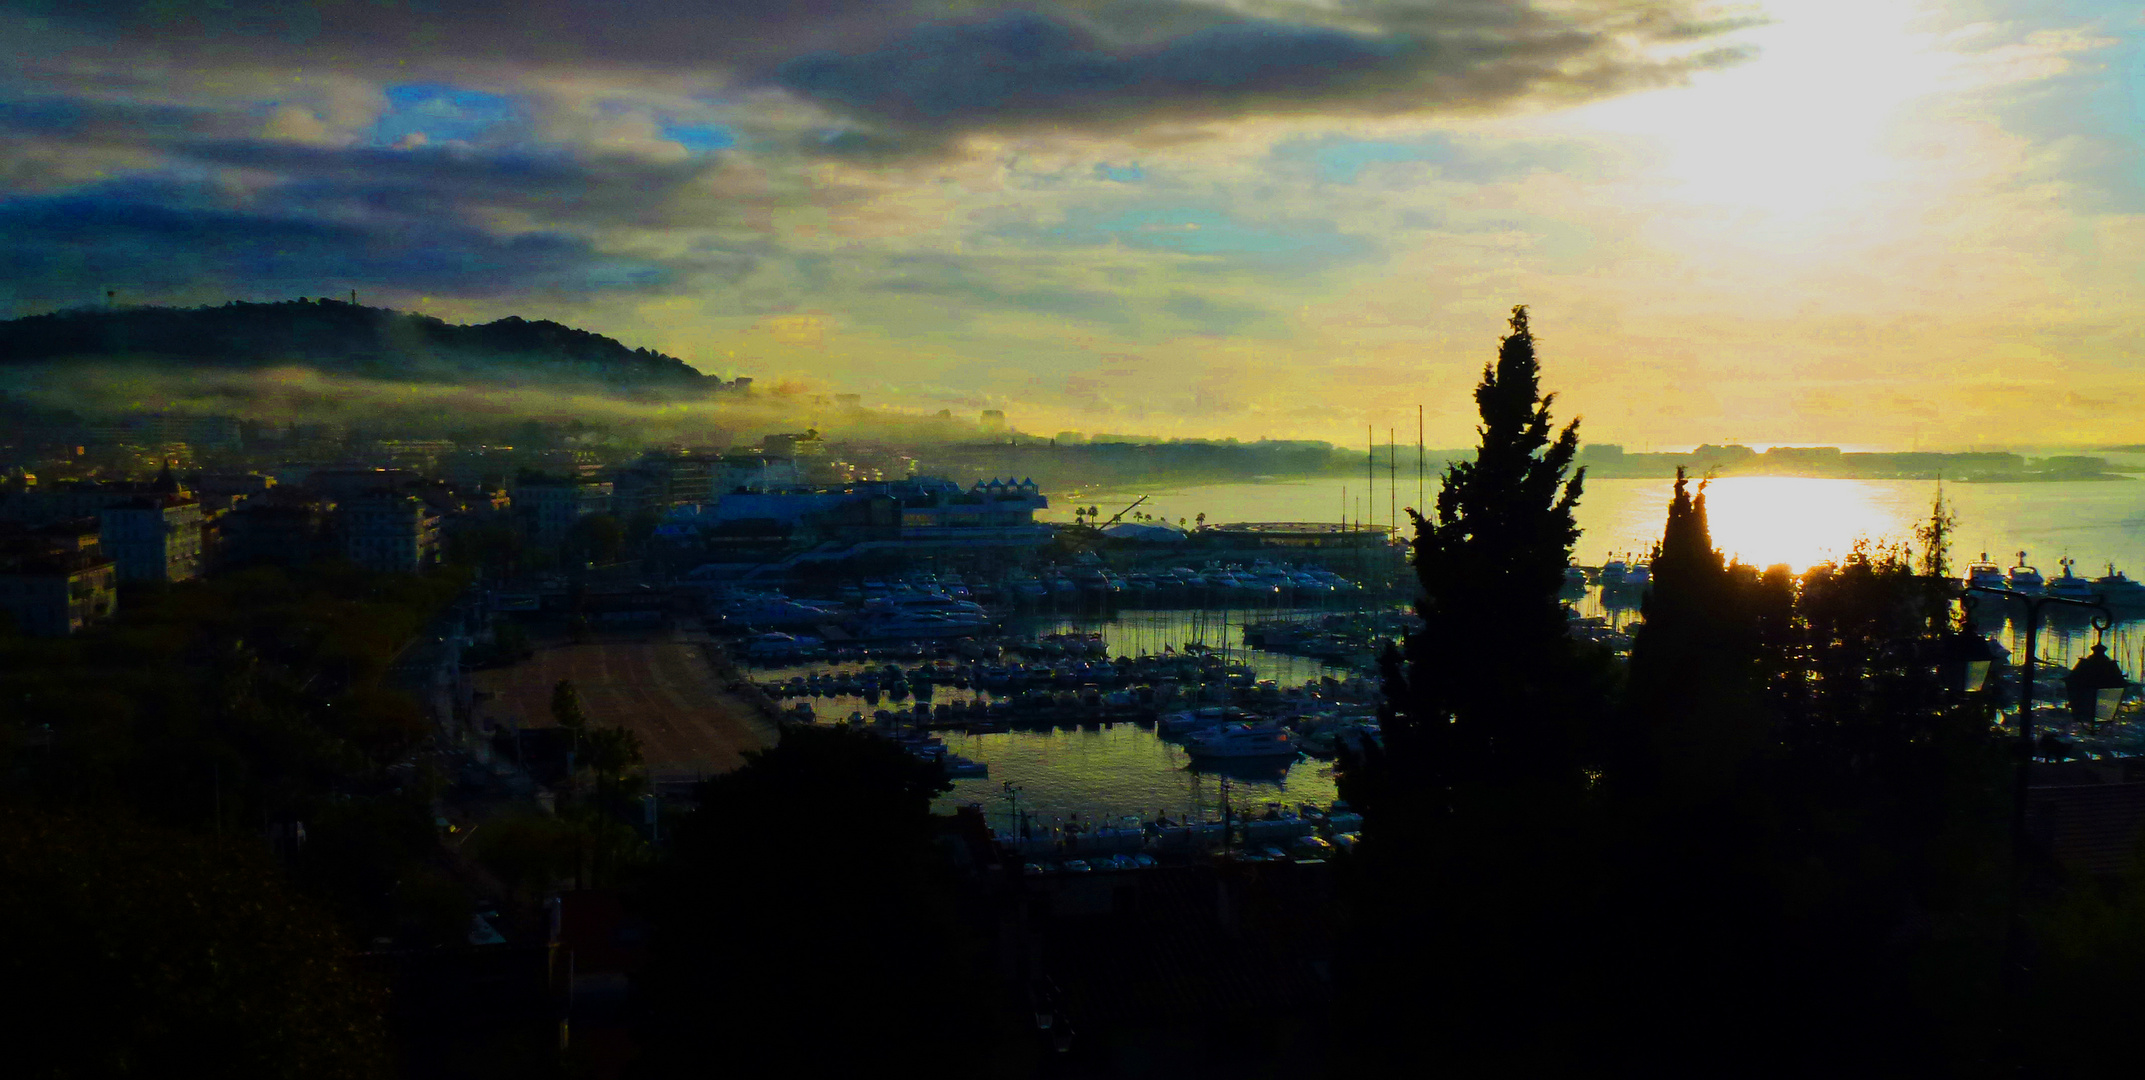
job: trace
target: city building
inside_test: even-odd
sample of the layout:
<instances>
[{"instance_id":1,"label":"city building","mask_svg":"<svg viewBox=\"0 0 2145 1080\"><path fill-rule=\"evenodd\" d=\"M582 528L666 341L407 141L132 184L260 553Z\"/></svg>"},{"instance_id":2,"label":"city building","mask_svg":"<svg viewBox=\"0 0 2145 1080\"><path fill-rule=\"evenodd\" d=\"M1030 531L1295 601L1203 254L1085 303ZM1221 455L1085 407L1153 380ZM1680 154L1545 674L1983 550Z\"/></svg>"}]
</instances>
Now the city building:
<instances>
[{"instance_id":1,"label":"city building","mask_svg":"<svg viewBox=\"0 0 2145 1080\"><path fill-rule=\"evenodd\" d=\"M98 520L102 552L115 563L120 581L176 582L198 577L202 570L203 516L199 501L177 481L168 466L153 483L80 483L12 494L0 507L0 518L36 527L82 517L93 517Z\"/></svg>"},{"instance_id":2,"label":"city building","mask_svg":"<svg viewBox=\"0 0 2145 1080\"><path fill-rule=\"evenodd\" d=\"M28 636L51 637L69 636L111 616L117 611L116 566L101 550L99 526L94 518L77 518L33 528L13 524L0 530L0 615L10 620L15 630Z\"/></svg>"},{"instance_id":3,"label":"city building","mask_svg":"<svg viewBox=\"0 0 2145 1080\"><path fill-rule=\"evenodd\" d=\"M606 482L591 482L576 478L529 475L518 481L512 490L511 511L531 540L540 545L554 545L563 541L581 518L612 511L614 484Z\"/></svg>"},{"instance_id":4,"label":"city building","mask_svg":"<svg viewBox=\"0 0 2145 1080\"><path fill-rule=\"evenodd\" d=\"M724 468L722 459L710 453L684 450L680 452L651 452L614 474L612 485L612 513L624 521L646 510L661 515L675 508L708 503L716 490L716 474Z\"/></svg>"},{"instance_id":5,"label":"city building","mask_svg":"<svg viewBox=\"0 0 2145 1080\"><path fill-rule=\"evenodd\" d=\"M241 502L221 519L219 561L225 567L275 565L294 568L306 566L334 550L327 514L332 504L298 493L260 495Z\"/></svg>"},{"instance_id":6,"label":"city building","mask_svg":"<svg viewBox=\"0 0 2145 1080\"><path fill-rule=\"evenodd\" d=\"M799 559L812 562L837 562L863 555L1014 554L1041 546L1052 536L1052 527L1034 519L1049 504L1033 480L982 480L967 488L943 478L918 477L902 481L854 484L845 487L736 492L722 496L714 504L675 511L659 527L657 536L676 544L702 543L705 554L719 556L729 540L748 540L752 559L765 561L769 542L779 542Z\"/></svg>"},{"instance_id":7,"label":"city building","mask_svg":"<svg viewBox=\"0 0 2145 1080\"><path fill-rule=\"evenodd\" d=\"M361 495L339 502L335 523L341 537L344 557L369 569L392 572L417 572L436 563L438 554L440 519L421 498L397 492L381 491Z\"/></svg>"},{"instance_id":8,"label":"city building","mask_svg":"<svg viewBox=\"0 0 2145 1080\"><path fill-rule=\"evenodd\" d=\"M189 493L151 493L113 502L96 509L105 549L117 566L120 580L174 582L195 579L202 572L203 532L203 510Z\"/></svg>"}]
</instances>

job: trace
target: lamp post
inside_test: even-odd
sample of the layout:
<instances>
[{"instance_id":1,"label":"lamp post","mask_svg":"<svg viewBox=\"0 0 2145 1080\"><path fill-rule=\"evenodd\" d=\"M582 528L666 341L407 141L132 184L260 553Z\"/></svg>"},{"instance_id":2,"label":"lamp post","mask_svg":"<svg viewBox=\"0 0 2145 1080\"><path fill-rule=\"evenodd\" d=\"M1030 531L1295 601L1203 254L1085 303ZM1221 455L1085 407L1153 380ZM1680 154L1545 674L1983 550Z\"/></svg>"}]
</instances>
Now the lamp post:
<instances>
[{"instance_id":1,"label":"lamp post","mask_svg":"<svg viewBox=\"0 0 2145 1080\"><path fill-rule=\"evenodd\" d=\"M2100 603L2057 596L2025 594L2006 588L1968 586L1961 598L1971 607L1975 592L2021 603L2026 609L2025 661L2022 669L2014 794L2012 821L2013 861L2010 913L2005 956L2005 975L2009 990L2016 995L2025 991L2025 934L2023 900L2027 878L2027 806L2031 767L2037 751L2033 735L2033 705L2038 633L2043 609L2050 604L2085 609L2094 613L2092 624L2097 632L2104 632L2112 623L2112 613ZM2122 694L2119 689L2109 698L2102 688L2111 676L2120 685L2122 672L2106 655L2104 646L2096 645L2093 655L2081 661L2069 680L2074 703L2082 691L2090 695L2096 720L2111 719ZM2108 706L2103 714L2097 707L2104 699ZM2088 663L2097 658L2104 666Z\"/></svg>"},{"instance_id":2,"label":"lamp post","mask_svg":"<svg viewBox=\"0 0 2145 1080\"><path fill-rule=\"evenodd\" d=\"M2033 726L2034 675L2037 664L2037 642L2043 608L2051 604L2088 610L2094 613L2092 624L2096 632L2104 633L2113 621L2112 612L2101 603L2058 596L2021 593L2007 588L1968 586L1966 600L1975 592L2021 603L2027 611L2025 638L2025 659L2022 671L2019 717L2019 740L2024 749L2019 781L2019 803L2015 813L2023 814L2026 767L2034 755ZM2114 672L2114 678L2121 678L2121 672L2106 655L2104 646L2095 644L2094 655L2079 663L2086 673L2082 678L2094 680L2096 714L2093 719L2104 721L2111 718L2121 695L2119 690L2110 701L2105 715L2099 715L2097 708L2108 674L2099 664L2087 669L2085 665L2096 657Z\"/></svg>"}]
</instances>

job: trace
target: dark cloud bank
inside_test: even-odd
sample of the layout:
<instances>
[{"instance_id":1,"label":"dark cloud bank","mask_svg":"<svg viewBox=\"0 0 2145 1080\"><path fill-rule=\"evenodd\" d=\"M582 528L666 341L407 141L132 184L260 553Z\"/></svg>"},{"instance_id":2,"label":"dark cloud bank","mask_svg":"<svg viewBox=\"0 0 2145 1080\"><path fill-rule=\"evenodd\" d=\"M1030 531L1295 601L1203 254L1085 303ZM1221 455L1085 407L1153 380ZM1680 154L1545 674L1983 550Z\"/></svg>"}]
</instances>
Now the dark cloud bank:
<instances>
[{"instance_id":1,"label":"dark cloud bank","mask_svg":"<svg viewBox=\"0 0 2145 1080\"><path fill-rule=\"evenodd\" d=\"M0 4L21 67L0 77L0 133L18 145L0 152L0 223L12 242L0 261L15 314L78 302L111 285L156 291L209 282L245 295L349 286L471 297L657 292L736 279L761 255L748 246L708 247L662 259L616 253L617 229L715 225L741 219L754 199L783 198L725 182L737 153L778 171L816 153L869 160L955 152L974 133L1127 132L1269 114L1381 115L1492 110L1579 99L1672 81L1733 55L1688 45L1728 28L1682 3L1375 0L1341 7L1268 5L1257 18L1186 0L1038 4L1024 7L867 2L759 3L731 0L324 3L16 2ZM271 73L292 70L344 77L363 85L480 85L511 110L541 111L566 80L631 109L637 94L686 95L747 113L769 95L823 110L821 121L788 119L738 144L672 160L536 140L527 117L457 146L305 145L261 139ZM119 165L88 182L51 181L53 157L107 155ZM795 199L840 197L802 180Z\"/></svg>"}]
</instances>

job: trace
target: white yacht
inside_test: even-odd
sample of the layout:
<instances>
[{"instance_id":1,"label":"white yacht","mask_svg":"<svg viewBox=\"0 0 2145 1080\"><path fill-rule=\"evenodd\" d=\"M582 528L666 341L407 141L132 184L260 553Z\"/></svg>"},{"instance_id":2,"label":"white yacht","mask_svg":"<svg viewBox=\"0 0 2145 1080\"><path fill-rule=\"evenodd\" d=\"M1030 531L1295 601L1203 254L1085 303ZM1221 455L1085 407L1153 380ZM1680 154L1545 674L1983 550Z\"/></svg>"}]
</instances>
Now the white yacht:
<instances>
[{"instance_id":1,"label":"white yacht","mask_svg":"<svg viewBox=\"0 0 2145 1080\"><path fill-rule=\"evenodd\" d=\"M931 612L870 611L856 624L859 637L874 639L954 638L972 635L989 626L987 620Z\"/></svg>"},{"instance_id":2,"label":"white yacht","mask_svg":"<svg viewBox=\"0 0 2145 1080\"><path fill-rule=\"evenodd\" d=\"M771 628L816 626L841 620L842 613L835 609L798 601L776 594L736 598L709 608L710 617L727 625Z\"/></svg>"},{"instance_id":3,"label":"white yacht","mask_svg":"<svg viewBox=\"0 0 2145 1080\"><path fill-rule=\"evenodd\" d=\"M1986 552L1982 552L1978 560L1969 565L1965 579L1968 588L2002 589L2009 587L2001 567L1988 559Z\"/></svg>"},{"instance_id":4,"label":"white yacht","mask_svg":"<svg viewBox=\"0 0 2145 1080\"><path fill-rule=\"evenodd\" d=\"M2017 553L2018 563L2007 571L2008 586L2015 592L2041 592L2045 583L2044 578L2036 568L2026 563L2026 552L2022 550Z\"/></svg>"},{"instance_id":5,"label":"white yacht","mask_svg":"<svg viewBox=\"0 0 2145 1080\"><path fill-rule=\"evenodd\" d=\"M1275 722L1226 724L1192 735L1186 742L1187 753L1194 759L1283 759L1297 757L1298 749L1290 732Z\"/></svg>"},{"instance_id":6,"label":"white yacht","mask_svg":"<svg viewBox=\"0 0 2145 1080\"><path fill-rule=\"evenodd\" d=\"M2145 584L2131 579L2116 569L2110 562L2107 574L2094 580L2093 585L2094 594L2101 602L2112 607L2135 608L2145 608Z\"/></svg>"},{"instance_id":7,"label":"white yacht","mask_svg":"<svg viewBox=\"0 0 2145 1080\"><path fill-rule=\"evenodd\" d=\"M966 616L982 622L988 622L988 613L985 608L971 600L958 599L944 592L911 592L891 595L870 600L865 603L863 611L866 616L884 613L895 614L934 614L957 618Z\"/></svg>"},{"instance_id":8,"label":"white yacht","mask_svg":"<svg viewBox=\"0 0 2145 1080\"><path fill-rule=\"evenodd\" d=\"M2063 573L2046 584L2047 595L2059 598L2091 602L2095 597L2096 590L2093 582L2078 576L2073 571L2074 561L2066 556L2058 561Z\"/></svg>"}]
</instances>

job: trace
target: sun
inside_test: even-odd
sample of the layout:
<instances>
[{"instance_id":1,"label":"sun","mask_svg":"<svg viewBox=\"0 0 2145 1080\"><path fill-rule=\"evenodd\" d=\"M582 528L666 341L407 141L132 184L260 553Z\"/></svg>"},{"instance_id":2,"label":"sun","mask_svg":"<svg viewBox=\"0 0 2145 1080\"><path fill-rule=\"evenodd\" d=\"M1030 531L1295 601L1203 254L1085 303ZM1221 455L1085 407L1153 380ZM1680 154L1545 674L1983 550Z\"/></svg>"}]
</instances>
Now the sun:
<instances>
[{"instance_id":1,"label":"sun","mask_svg":"<svg viewBox=\"0 0 2145 1080\"><path fill-rule=\"evenodd\" d=\"M1570 111L1552 122L1566 130L1635 138L1650 161L1645 173L1665 186L1663 199L1800 224L1848 209L1897 178L1903 165L1892 144L1893 127L1909 104L1942 88L1949 61L1932 36L1914 29L1917 7L1906 0L1791 0L1766 6L1769 23L1737 34L1735 41L1756 50L1750 61L1695 75L1689 85L1605 101Z\"/></svg>"}]
</instances>

